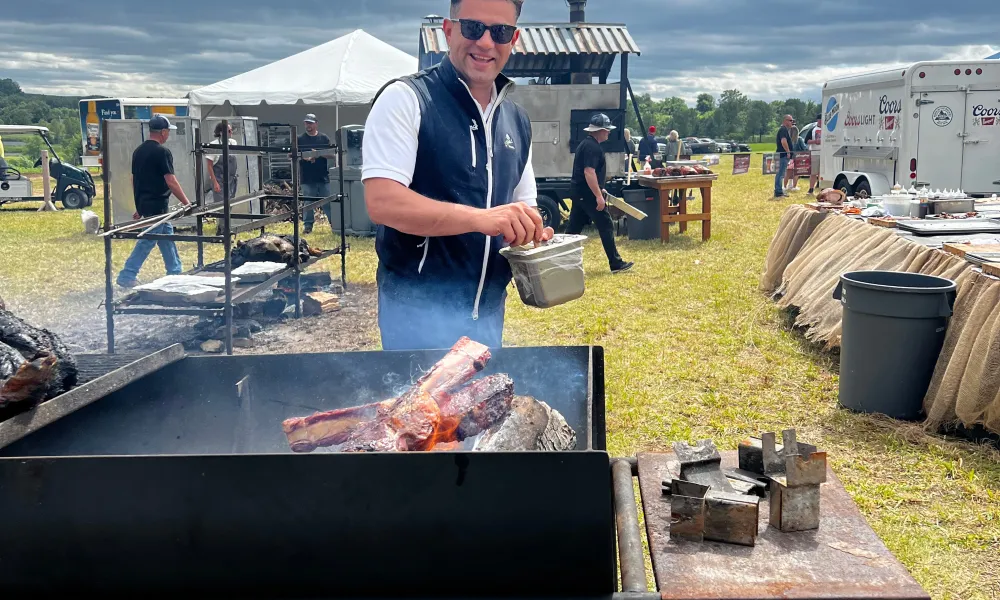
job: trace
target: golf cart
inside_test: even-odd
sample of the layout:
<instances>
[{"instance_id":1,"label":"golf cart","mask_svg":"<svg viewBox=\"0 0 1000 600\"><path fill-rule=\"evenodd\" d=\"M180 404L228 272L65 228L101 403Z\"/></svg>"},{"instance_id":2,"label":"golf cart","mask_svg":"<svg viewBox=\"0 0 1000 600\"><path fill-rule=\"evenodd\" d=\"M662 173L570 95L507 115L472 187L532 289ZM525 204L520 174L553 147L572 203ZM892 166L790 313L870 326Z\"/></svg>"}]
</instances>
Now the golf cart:
<instances>
[{"instance_id":1,"label":"golf cart","mask_svg":"<svg viewBox=\"0 0 1000 600\"><path fill-rule=\"evenodd\" d=\"M51 198L53 202L61 202L65 209L80 209L91 205L96 192L94 180L87 170L62 162L48 139L49 130L45 127L34 126L0 125L0 136L32 134L38 134L45 143L50 153L49 172L53 182ZM4 162L0 167L0 205L16 202L44 201L44 195L33 195L31 181L14 168ZM35 166L41 166L41 158L37 159Z\"/></svg>"}]
</instances>

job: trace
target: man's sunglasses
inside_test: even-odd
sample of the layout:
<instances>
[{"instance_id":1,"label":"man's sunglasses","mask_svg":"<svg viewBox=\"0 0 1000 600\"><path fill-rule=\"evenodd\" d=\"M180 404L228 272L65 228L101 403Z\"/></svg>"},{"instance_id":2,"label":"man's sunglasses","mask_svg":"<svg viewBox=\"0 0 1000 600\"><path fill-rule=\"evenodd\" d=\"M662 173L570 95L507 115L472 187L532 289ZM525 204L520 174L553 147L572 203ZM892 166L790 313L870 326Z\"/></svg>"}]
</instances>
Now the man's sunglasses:
<instances>
[{"instance_id":1,"label":"man's sunglasses","mask_svg":"<svg viewBox=\"0 0 1000 600\"><path fill-rule=\"evenodd\" d=\"M459 21L463 37L472 41L477 41L481 39L486 30L490 31L491 37L494 43L499 44L507 44L511 42L516 31L516 26L503 24L487 25L479 20L461 19Z\"/></svg>"}]
</instances>

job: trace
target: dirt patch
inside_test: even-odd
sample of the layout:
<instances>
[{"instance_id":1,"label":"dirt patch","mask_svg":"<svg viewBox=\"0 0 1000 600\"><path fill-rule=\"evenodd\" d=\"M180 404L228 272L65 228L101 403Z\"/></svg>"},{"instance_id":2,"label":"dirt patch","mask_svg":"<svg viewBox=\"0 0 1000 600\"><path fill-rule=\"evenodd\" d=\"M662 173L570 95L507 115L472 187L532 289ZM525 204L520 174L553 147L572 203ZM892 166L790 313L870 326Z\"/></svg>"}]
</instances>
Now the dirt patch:
<instances>
[{"instance_id":1,"label":"dirt patch","mask_svg":"<svg viewBox=\"0 0 1000 600\"><path fill-rule=\"evenodd\" d=\"M280 323L269 326L254 336L254 347L233 349L235 354L288 353L318 353L322 352L377 349L378 345L377 314L377 290L375 284L349 284L347 290L340 295L340 310L315 316L287 319Z\"/></svg>"},{"instance_id":2,"label":"dirt patch","mask_svg":"<svg viewBox=\"0 0 1000 600\"><path fill-rule=\"evenodd\" d=\"M366 349L375 349L378 345L377 314L377 290L375 284L349 284L346 292L340 294L340 310L326 314L295 319L290 312L280 320L265 323L263 330L253 335L253 348L234 348L236 354L323 352ZM25 303L13 298L5 298L7 309L34 325L55 332L73 353L107 353L107 334L103 289L83 293L68 294L56 300ZM115 315L115 353L150 353L177 343L183 344L189 353L198 354L204 330L199 327L200 317L143 315Z\"/></svg>"}]
</instances>

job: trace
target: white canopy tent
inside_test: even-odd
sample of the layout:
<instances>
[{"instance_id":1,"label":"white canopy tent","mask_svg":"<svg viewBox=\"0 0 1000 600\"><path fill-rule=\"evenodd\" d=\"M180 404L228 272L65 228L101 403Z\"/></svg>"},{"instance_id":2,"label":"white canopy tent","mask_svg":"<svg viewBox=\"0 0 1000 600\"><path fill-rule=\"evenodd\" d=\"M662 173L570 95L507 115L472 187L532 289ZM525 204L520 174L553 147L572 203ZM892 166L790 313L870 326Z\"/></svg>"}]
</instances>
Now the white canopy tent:
<instances>
[{"instance_id":1,"label":"white canopy tent","mask_svg":"<svg viewBox=\"0 0 1000 600\"><path fill-rule=\"evenodd\" d=\"M303 116L307 113L317 114L321 130L331 136L341 124L363 124L368 114L370 102L379 89L391 79L416 72L418 63L416 58L359 29L347 35L280 60L205 87L194 90L188 94L190 108L194 117L256 116L260 123L286 123L302 127Z\"/></svg>"}]
</instances>

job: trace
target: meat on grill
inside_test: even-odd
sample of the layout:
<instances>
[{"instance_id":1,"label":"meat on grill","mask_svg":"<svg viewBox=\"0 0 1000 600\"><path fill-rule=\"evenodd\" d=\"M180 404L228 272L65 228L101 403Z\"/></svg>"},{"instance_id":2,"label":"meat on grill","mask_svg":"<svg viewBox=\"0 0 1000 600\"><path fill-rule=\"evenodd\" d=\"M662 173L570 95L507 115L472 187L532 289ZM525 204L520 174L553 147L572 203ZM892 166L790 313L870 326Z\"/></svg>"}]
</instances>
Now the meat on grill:
<instances>
[{"instance_id":1,"label":"meat on grill","mask_svg":"<svg viewBox=\"0 0 1000 600\"><path fill-rule=\"evenodd\" d=\"M232 264L234 268L249 262L273 262L284 263L290 267L294 265L295 255L293 237L285 235L265 234L238 244L232 255ZM323 251L309 247L307 241L300 237L298 254L300 263L308 261L310 257L319 256Z\"/></svg>"},{"instance_id":2,"label":"meat on grill","mask_svg":"<svg viewBox=\"0 0 1000 600\"><path fill-rule=\"evenodd\" d=\"M35 403L50 399L72 388L77 383L77 367L75 359L59 338L48 330L34 327L6 310L0 309L0 406L16 402ZM21 357L20 363L14 356L14 352Z\"/></svg>"},{"instance_id":3,"label":"meat on grill","mask_svg":"<svg viewBox=\"0 0 1000 600\"><path fill-rule=\"evenodd\" d=\"M437 443L461 441L501 421L509 411L513 396L513 381L505 374L491 375L458 390L486 366L492 355L486 346L463 337L409 389L397 398L363 406L314 414L308 417L287 419L282 427L294 452L309 452L318 447L343 445L342 450L352 452L377 451L414 451L431 450Z\"/></svg>"}]
</instances>

